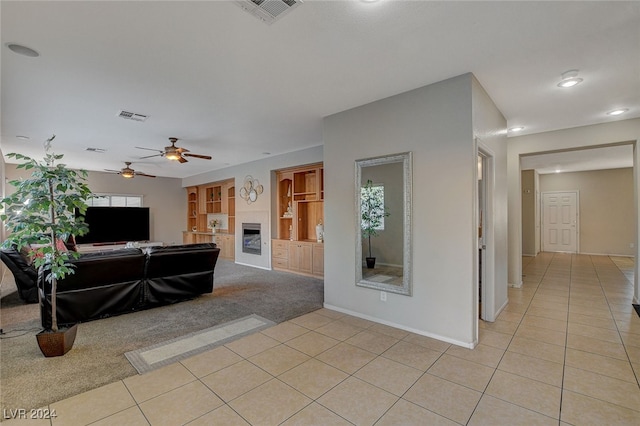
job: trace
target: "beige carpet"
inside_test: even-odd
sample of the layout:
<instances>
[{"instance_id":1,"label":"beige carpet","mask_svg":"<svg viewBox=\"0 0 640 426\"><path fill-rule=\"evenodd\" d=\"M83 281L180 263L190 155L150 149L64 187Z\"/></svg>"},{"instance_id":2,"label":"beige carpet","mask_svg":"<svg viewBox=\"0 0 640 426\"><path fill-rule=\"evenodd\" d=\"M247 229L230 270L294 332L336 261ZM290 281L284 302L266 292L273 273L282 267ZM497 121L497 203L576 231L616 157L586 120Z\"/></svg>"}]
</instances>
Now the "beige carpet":
<instances>
[{"instance_id":1,"label":"beige carpet","mask_svg":"<svg viewBox=\"0 0 640 426\"><path fill-rule=\"evenodd\" d=\"M176 304L80 324L73 349L63 357L44 358L37 345L35 335L40 329L39 312L37 304L27 305L19 300L11 273L7 272L0 288L0 327L4 332L0 340L0 411L19 408L38 408L48 404L137 374L136 370L125 357L125 352L133 351L254 314L278 323L321 308L323 301L323 280L282 272L250 268L220 259L216 267L213 293Z\"/></svg>"}]
</instances>

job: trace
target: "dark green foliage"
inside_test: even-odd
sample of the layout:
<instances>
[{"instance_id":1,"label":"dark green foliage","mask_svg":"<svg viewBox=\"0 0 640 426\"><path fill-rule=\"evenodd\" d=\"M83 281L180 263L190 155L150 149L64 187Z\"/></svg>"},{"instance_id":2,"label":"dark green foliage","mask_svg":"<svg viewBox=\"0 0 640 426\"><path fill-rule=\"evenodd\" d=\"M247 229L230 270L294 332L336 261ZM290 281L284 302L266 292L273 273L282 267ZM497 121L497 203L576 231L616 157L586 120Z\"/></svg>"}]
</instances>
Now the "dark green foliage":
<instances>
[{"instance_id":1,"label":"dark green foliage","mask_svg":"<svg viewBox=\"0 0 640 426\"><path fill-rule=\"evenodd\" d=\"M32 246L33 261L36 268L43 268L50 271L49 280L52 285L52 298L55 298L55 286L57 281L74 272L69 262L72 257L77 257L78 253L59 249L56 244L57 240L65 241L71 235L82 235L88 233L88 225L84 222L83 217L75 218L76 208L83 215L87 208L86 200L93 196L86 183L87 172L83 170L77 171L69 169L63 164L54 164L64 156L48 153L48 144L45 144L46 150L43 161L38 161L22 154L10 153L8 157L22 162L16 168L31 171L31 178L10 181L16 189L14 193L1 200L3 211L0 217L10 234L3 246L17 246L19 250L24 247ZM57 321L53 314L53 330L57 331Z\"/></svg>"}]
</instances>

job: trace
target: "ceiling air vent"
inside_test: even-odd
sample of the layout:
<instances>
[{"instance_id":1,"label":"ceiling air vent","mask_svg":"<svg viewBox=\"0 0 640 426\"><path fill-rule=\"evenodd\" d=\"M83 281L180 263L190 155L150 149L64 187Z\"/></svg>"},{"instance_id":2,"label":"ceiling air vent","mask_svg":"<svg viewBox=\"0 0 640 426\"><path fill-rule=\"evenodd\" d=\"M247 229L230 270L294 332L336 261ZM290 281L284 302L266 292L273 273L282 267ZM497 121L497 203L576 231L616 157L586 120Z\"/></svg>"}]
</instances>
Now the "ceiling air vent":
<instances>
[{"instance_id":1,"label":"ceiling air vent","mask_svg":"<svg viewBox=\"0 0 640 426\"><path fill-rule=\"evenodd\" d=\"M94 152L99 153L103 153L107 151L108 150L101 148L89 147L85 149L87 150L86 151Z\"/></svg>"},{"instance_id":2,"label":"ceiling air vent","mask_svg":"<svg viewBox=\"0 0 640 426\"><path fill-rule=\"evenodd\" d=\"M118 112L117 117L135 121L144 122L148 117L148 116L141 114L131 112L122 110Z\"/></svg>"},{"instance_id":3,"label":"ceiling air vent","mask_svg":"<svg viewBox=\"0 0 640 426\"><path fill-rule=\"evenodd\" d=\"M245 10L265 22L269 24L280 18L292 9L299 5L303 1L299 0L239 0L235 2Z\"/></svg>"}]
</instances>

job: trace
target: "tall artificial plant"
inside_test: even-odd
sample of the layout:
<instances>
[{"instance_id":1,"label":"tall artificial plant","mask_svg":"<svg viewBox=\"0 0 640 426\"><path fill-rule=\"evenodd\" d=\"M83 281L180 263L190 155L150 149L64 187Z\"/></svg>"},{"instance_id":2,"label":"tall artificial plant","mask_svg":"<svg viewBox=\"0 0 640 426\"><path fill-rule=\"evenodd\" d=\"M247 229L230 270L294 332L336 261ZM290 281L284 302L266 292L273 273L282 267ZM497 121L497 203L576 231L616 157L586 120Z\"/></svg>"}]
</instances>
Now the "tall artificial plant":
<instances>
[{"instance_id":1,"label":"tall artificial plant","mask_svg":"<svg viewBox=\"0 0 640 426\"><path fill-rule=\"evenodd\" d=\"M384 194L381 186L374 186L372 180L369 179L361 189L361 223L362 237L368 239L368 248L369 258L372 258L371 243L371 237L375 237L382 226L384 218L390 215L387 211L384 202Z\"/></svg>"},{"instance_id":2,"label":"tall artificial plant","mask_svg":"<svg viewBox=\"0 0 640 426\"><path fill-rule=\"evenodd\" d=\"M17 246L18 251L25 247L29 248L34 267L48 272L47 281L51 285L52 331L58 331L56 297L57 281L74 272L70 260L79 256L77 252L65 250L58 242L64 242L70 235L82 235L88 232L88 225L83 221L87 206L86 201L93 195L86 183L87 172L83 170L78 171L66 168L65 164L55 164L64 156L51 153L51 141L56 137L54 135L45 142L45 155L43 160L39 161L21 154L11 153L6 156L22 162L16 168L31 171L31 178L14 180L9 183L15 187L15 192L1 200L3 212L0 216L10 233L4 246ZM80 211L80 217L75 215L76 210Z\"/></svg>"}]
</instances>

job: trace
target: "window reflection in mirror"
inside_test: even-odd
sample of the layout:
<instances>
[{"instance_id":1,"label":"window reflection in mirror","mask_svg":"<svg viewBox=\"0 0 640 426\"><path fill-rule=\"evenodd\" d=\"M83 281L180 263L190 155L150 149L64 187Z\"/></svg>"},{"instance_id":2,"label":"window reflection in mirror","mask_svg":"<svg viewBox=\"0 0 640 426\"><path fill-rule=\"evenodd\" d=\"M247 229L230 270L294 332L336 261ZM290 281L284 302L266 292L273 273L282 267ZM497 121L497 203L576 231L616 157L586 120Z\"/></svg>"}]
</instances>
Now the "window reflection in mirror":
<instances>
[{"instance_id":1,"label":"window reflection in mirror","mask_svg":"<svg viewBox=\"0 0 640 426\"><path fill-rule=\"evenodd\" d=\"M410 265L411 157L410 153L387 156L356 161L356 195L356 208L359 225L357 252L356 279L357 285L407 295L411 295Z\"/></svg>"}]
</instances>

